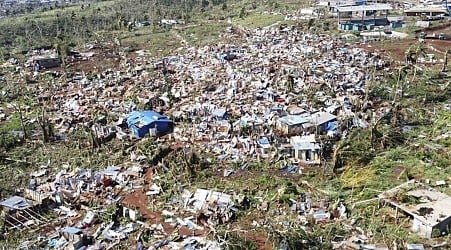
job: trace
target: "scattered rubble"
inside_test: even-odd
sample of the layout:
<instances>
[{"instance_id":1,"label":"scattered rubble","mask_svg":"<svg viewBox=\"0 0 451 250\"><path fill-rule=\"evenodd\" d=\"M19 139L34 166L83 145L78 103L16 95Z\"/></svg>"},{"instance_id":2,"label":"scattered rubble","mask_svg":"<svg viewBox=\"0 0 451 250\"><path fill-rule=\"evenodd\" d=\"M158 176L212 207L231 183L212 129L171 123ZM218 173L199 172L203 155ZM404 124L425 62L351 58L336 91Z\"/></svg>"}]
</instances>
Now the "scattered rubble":
<instances>
[{"instance_id":1,"label":"scattered rubble","mask_svg":"<svg viewBox=\"0 0 451 250\"><path fill-rule=\"evenodd\" d=\"M39 104L47 110L52 129L49 133L53 140L66 140L78 131L82 131L91 138L89 147L97 148L116 140L131 144L140 140L154 142L158 148L172 147L185 156L185 165L191 165L186 156L198 149L203 153L216 157L219 173L223 178L233 178L241 170L245 171L249 163L267 161L278 165L278 170L286 175L303 176L305 168L325 167L325 159L336 142L344 138L355 128L367 128L387 111L385 107L379 107L366 98L370 82L377 83L388 70L389 62L376 50L370 52L354 47L332 35L304 32L295 28L274 25L250 31L243 44L218 44L198 48L186 46L184 51L165 58L155 58L146 50L124 53L111 49L101 55L97 43L67 57L65 69L61 69L62 63L53 50L29 52L25 65L37 77L52 74L56 76L48 86L40 86ZM263 213L279 218L280 224L286 228L290 227L283 217L296 216L296 222L303 226L347 220L349 211L343 201L332 201L290 191L288 186L277 191L278 196L285 198L290 205L290 211L281 211L280 207L273 208L279 212L274 216L268 197L258 194L253 197L246 197L238 190L216 190L213 186L193 189L173 183L178 192L168 192L166 183L155 173L166 170L164 161L153 162L145 156L124 149L123 155L130 153L130 161L97 169L81 169L71 165L59 166L57 171L49 166L43 166L31 173L28 188L0 202L7 231L53 224L53 229L46 232L46 248L59 249L105 249L114 248L119 242L127 240L136 244L138 249L168 249L221 249L223 243L209 237L221 225L230 225L236 220L237 214L253 205ZM414 218L414 230L423 232L429 238L436 227L445 233L448 219L447 210L449 197L425 187L419 190L409 190L406 194L422 201L414 209L389 196L398 189L385 192L378 197ZM368 237L362 233L349 239L337 235L334 243L338 249L345 246L357 249L389 249L367 243ZM112 63L115 67L103 65L92 66L100 56ZM319 14L316 8L308 8L300 13L318 18ZM160 23L166 25L179 25L182 21L162 19ZM164 210L156 209L160 196L165 196ZM0 108L0 119L7 120L10 113ZM267 226L264 222L254 221L255 228ZM406 249L425 249L418 245L410 244ZM436 187L446 185L445 180L435 182ZM67 73L66 68L79 69L76 73ZM131 233L139 234L136 239L130 237ZM10 60L9 64L16 65L17 60ZM138 25L148 26L147 20ZM287 16L290 20L303 18ZM102 46L115 48L110 43ZM390 33L392 37L404 34ZM378 36L375 32L366 36ZM57 218L47 217L53 213Z\"/></svg>"}]
</instances>

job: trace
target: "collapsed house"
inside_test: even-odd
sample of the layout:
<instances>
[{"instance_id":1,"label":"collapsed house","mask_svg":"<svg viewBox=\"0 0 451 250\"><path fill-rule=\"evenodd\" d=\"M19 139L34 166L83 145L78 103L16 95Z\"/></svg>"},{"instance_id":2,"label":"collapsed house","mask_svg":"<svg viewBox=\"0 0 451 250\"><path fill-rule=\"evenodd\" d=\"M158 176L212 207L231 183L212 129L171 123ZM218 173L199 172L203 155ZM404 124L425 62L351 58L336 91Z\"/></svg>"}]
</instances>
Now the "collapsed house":
<instances>
[{"instance_id":1,"label":"collapsed house","mask_svg":"<svg viewBox=\"0 0 451 250\"><path fill-rule=\"evenodd\" d=\"M379 195L379 198L395 208L397 212L400 211L412 218L411 223L411 227L412 231L417 232L420 236L428 238L439 236L450 232L451 222L451 197L443 193L414 180L412 180L386 191Z\"/></svg>"},{"instance_id":2,"label":"collapsed house","mask_svg":"<svg viewBox=\"0 0 451 250\"><path fill-rule=\"evenodd\" d=\"M240 168L245 169L250 161L268 157L272 161L285 156L286 151L290 157L282 171L286 174L302 173L300 165L321 164L323 134L337 132L342 109L347 111L346 115L353 116L351 101L360 98L370 77L368 68L384 69L384 62L376 51L369 54L360 49L348 49L346 44L327 35L318 36L284 28L270 27L257 30L253 35L249 35L246 49L235 49L231 46L222 45L200 48L188 48L184 54L162 59L146 58L150 53L142 51L135 52L136 58L119 60L123 68L108 69L96 74L79 74L60 85L55 93L43 93L42 100L55 100L46 104L56 110L54 120L60 133L70 134L80 125L93 131L93 135L106 143L117 138L126 140L127 125L133 136L162 135L172 130L175 121L180 122L171 135L158 138L157 143L188 148L190 152L194 141L197 148L213 154L222 162L218 166L225 166L229 163L247 162ZM180 199L173 197L173 203L163 211L164 222L155 221L147 206L154 203L143 198L158 196L166 191L155 183L149 184L144 175L147 170L134 163L125 162L96 171L88 169L68 171L64 170L54 176L54 180L34 187L39 191L47 190L60 206L56 208L61 218L70 219L78 214L78 205L91 206L85 209L99 215L110 206L121 204L120 214L126 219L141 225L143 231L150 228L158 240L148 242L157 247L176 242L164 232L165 227L189 229L188 235L231 221L244 199L240 201L235 194L217 192L207 189L198 189L194 192L189 192ZM94 214L88 212L81 225L75 227L73 223L66 223L59 233L62 244L77 245L85 233L89 236L103 236L110 245L126 237L126 232L133 230L134 226L104 225L113 222L99 218L100 222L93 222ZM316 222L324 223L333 217L334 210L325 205L314 206L308 199L301 198L293 201L292 209L307 218L307 213L311 213ZM334 92L329 96L316 94L314 98L300 98L302 93L313 88ZM224 177L236 174L237 170L225 168ZM159 110L161 114L152 110L136 111L139 106ZM291 91L283 83L287 78L292 80ZM154 65L156 77L145 70ZM102 228L93 233L93 224L100 224ZM283 62L283 66L274 62ZM340 207L343 214L346 210Z\"/></svg>"},{"instance_id":3,"label":"collapsed house","mask_svg":"<svg viewBox=\"0 0 451 250\"><path fill-rule=\"evenodd\" d=\"M28 52L27 55L29 56L25 64L26 67L31 67L34 71L38 71L42 69L50 69L60 67L62 63L61 59L58 56L57 52L54 50L47 50L41 49L43 50L33 50Z\"/></svg>"},{"instance_id":4,"label":"collapsed house","mask_svg":"<svg viewBox=\"0 0 451 250\"><path fill-rule=\"evenodd\" d=\"M136 58L122 60L120 70L106 69L96 75L78 74L62 85L56 94L48 92L43 93L43 103L52 96L55 113L54 121L57 134L65 138L80 125L92 128L93 145L100 145L115 139L127 140L128 128L135 137L142 137L149 134L170 143L194 141L221 156L223 160L268 157L275 157L281 142L288 144L290 136L299 136L311 134L331 136L327 139L340 138L339 122L343 116L355 116L351 101L361 98L368 80L372 79L368 72L368 68L384 69L385 63L377 52L368 53L358 48L349 48L343 41L331 39L328 35L305 34L289 28L268 27L256 30L248 37L248 41L238 46L229 44L190 48L182 54L165 58L154 58L146 51L135 51ZM316 162L321 149L316 145L310 148L298 147L295 152L290 152L290 156L297 155L295 161ZM301 100L297 94L306 91L312 87L319 88L321 95ZM224 61L216 55L222 51L238 55L234 60ZM151 77L145 69L156 65L157 77ZM174 128L174 120L181 123L172 131L171 136L162 137ZM287 90L286 78L292 79L292 86ZM102 52L97 49L87 52L100 56ZM143 82L139 86L134 84L123 84L130 81ZM147 107L146 111L137 111L138 106ZM332 91L334 95L325 95L325 89ZM103 114L101 122L97 121L99 113ZM170 105L169 95L175 105ZM95 59L87 56L88 62ZM265 136L269 142L261 140ZM131 93L137 93L136 99ZM273 64L279 61L283 64ZM297 39L292 41L294 35Z\"/></svg>"},{"instance_id":5,"label":"collapsed house","mask_svg":"<svg viewBox=\"0 0 451 250\"><path fill-rule=\"evenodd\" d=\"M183 196L185 203L185 207L191 207L198 211L199 210L198 221L206 221L203 223L207 225L222 224L231 221L234 217L237 210L234 206L233 196L231 195L206 189L198 189L193 193L189 192L185 190Z\"/></svg>"},{"instance_id":6,"label":"collapsed house","mask_svg":"<svg viewBox=\"0 0 451 250\"><path fill-rule=\"evenodd\" d=\"M4 223L3 223L6 230L25 228L30 228L46 222L46 219L42 217L39 213L39 204L35 203L32 201L19 196L12 196L0 202L0 206L3 208L1 213L3 218Z\"/></svg>"},{"instance_id":7,"label":"collapsed house","mask_svg":"<svg viewBox=\"0 0 451 250\"><path fill-rule=\"evenodd\" d=\"M88 240L86 236L81 229L73 227L64 227L60 232L61 237L58 243L60 243L54 247L57 247L67 249L79 249L88 244Z\"/></svg>"},{"instance_id":8,"label":"collapsed house","mask_svg":"<svg viewBox=\"0 0 451 250\"><path fill-rule=\"evenodd\" d=\"M310 123L312 124L315 129L315 131L311 131L316 133L317 134L324 132L331 133L337 130L337 120L336 116L331 114L327 112L318 112L313 114L308 118Z\"/></svg>"},{"instance_id":9,"label":"collapsed house","mask_svg":"<svg viewBox=\"0 0 451 250\"><path fill-rule=\"evenodd\" d=\"M43 68L44 69L49 69L53 68L58 67L61 65L61 61L59 58L55 57L51 57L47 58L48 57L42 58L44 57L33 58L34 63L38 65L36 66L40 68L39 69Z\"/></svg>"}]
</instances>

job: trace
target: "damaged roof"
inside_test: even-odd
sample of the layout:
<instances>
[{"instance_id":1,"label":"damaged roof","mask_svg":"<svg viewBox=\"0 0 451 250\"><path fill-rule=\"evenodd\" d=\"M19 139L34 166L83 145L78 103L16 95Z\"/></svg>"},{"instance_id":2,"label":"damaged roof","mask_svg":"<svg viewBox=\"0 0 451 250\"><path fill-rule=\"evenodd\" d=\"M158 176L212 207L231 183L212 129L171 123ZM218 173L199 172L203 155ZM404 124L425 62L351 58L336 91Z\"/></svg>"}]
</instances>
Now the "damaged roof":
<instances>
[{"instance_id":1,"label":"damaged roof","mask_svg":"<svg viewBox=\"0 0 451 250\"><path fill-rule=\"evenodd\" d=\"M279 118L279 122L286 124L290 126L298 125L303 124L308 122L308 120L304 117L296 115L289 115Z\"/></svg>"},{"instance_id":2,"label":"damaged roof","mask_svg":"<svg viewBox=\"0 0 451 250\"><path fill-rule=\"evenodd\" d=\"M332 121L336 119L336 116L331 114L327 112L319 112L311 115L310 121L312 124L319 125L324 124L324 123Z\"/></svg>"},{"instance_id":3,"label":"damaged roof","mask_svg":"<svg viewBox=\"0 0 451 250\"><path fill-rule=\"evenodd\" d=\"M20 210L25 209L31 207L31 206L28 201L24 198L19 196L13 196L0 202L0 205L6 207L10 209L15 209Z\"/></svg>"},{"instance_id":4,"label":"damaged roof","mask_svg":"<svg viewBox=\"0 0 451 250\"><path fill-rule=\"evenodd\" d=\"M398 207L407 213L426 224L433 227L448 219L451 215L451 197L437 190L425 186L421 183L412 180L412 181L407 182L400 185L379 195L379 197L389 201L393 205ZM397 201L394 197L398 194L396 193L408 191L404 194L414 197L418 200L418 203L414 204L405 203Z\"/></svg>"}]
</instances>

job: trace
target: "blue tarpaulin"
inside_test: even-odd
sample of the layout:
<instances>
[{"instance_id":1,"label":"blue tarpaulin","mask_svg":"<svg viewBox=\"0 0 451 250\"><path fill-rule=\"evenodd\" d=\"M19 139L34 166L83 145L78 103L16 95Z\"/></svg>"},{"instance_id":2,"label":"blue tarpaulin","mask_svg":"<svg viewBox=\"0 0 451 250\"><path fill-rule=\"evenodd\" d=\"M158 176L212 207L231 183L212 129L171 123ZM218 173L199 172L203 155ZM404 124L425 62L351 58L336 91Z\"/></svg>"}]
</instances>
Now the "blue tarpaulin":
<instances>
[{"instance_id":1,"label":"blue tarpaulin","mask_svg":"<svg viewBox=\"0 0 451 250\"><path fill-rule=\"evenodd\" d=\"M138 137L143 137L150 132L148 130L155 128L157 132L162 133L169 131L171 126L173 122L166 117L154 111L149 110L147 111L134 111L129 114L127 118L127 123L128 127L132 130L133 134Z\"/></svg>"},{"instance_id":2,"label":"blue tarpaulin","mask_svg":"<svg viewBox=\"0 0 451 250\"><path fill-rule=\"evenodd\" d=\"M323 125L322 130L325 131L336 131L337 129L337 121L333 121L329 122Z\"/></svg>"},{"instance_id":3,"label":"blue tarpaulin","mask_svg":"<svg viewBox=\"0 0 451 250\"><path fill-rule=\"evenodd\" d=\"M262 137L264 138L260 138L258 141L258 143L262 145L265 144L269 144L269 141L267 137Z\"/></svg>"}]
</instances>

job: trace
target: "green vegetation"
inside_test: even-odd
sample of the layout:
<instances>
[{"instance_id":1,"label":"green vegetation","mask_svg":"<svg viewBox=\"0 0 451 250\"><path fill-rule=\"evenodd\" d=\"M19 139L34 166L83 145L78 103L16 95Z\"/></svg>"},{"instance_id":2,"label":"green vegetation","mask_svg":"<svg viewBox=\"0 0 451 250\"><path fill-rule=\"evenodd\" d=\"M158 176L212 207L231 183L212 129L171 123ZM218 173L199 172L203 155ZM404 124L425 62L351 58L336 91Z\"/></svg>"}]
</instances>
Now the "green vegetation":
<instances>
[{"instance_id":1,"label":"green vegetation","mask_svg":"<svg viewBox=\"0 0 451 250\"><path fill-rule=\"evenodd\" d=\"M49 10L37 11L26 16L5 18L0 20L0 29L2 29L0 36L0 46L21 52L33 48L45 47L55 43L58 38L63 37L71 43L82 45L88 41L96 39L108 39L110 33L105 36L105 31L109 32L113 31L130 30L130 23L141 21L152 21L152 26L157 27L159 20L166 16L173 19L188 21L190 13L199 13L204 6L196 1L184 1L183 5L180 1L170 1L160 0L152 2L148 1L130 1L121 0L117 1L105 1L66 7L62 6ZM222 5L223 1L213 1L217 6Z\"/></svg>"},{"instance_id":2,"label":"green vegetation","mask_svg":"<svg viewBox=\"0 0 451 250\"><path fill-rule=\"evenodd\" d=\"M199 46L199 47L211 44L219 43L223 42L227 39L219 36L225 31L228 26L225 22L210 22L189 26L185 28L181 28L180 31L181 35L186 41L190 45Z\"/></svg>"},{"instance_id":3,"label":"green vegetation","mask_svg":"<svg viewBox=\"0 0 451 250\"><path fill-rule=\"evenodd\" d=\"M164 18L181 20L189 24L187 28L182 28L180 34L188 43L202 46L217 41L219 33L227 27L226 19L230 18L239 25L249 28L262 27L282 21L285 17L281 14L268 14L272 11L279 13L298 8L306 4L298 1L266 1L262 3L257 1L227 1L223 0L207 1L191 1L169 0L143 1L134 0L130 1L117 0L115 1L102 1L70 6L62 5L55 6L49 9L36 10L29 14L17 17L9 17L0 19L0 44L2 48L1 55L5 56L11 53L23 53L32 48L50 47L62 40L68 44L83 45L87 42L97 40L106 40L113 41L117 38L122 41L147 45L151 49L155 47L162 49L158 54L166 54L167 47L159 48L167 41L172 41L168 47L173 49L181 38L176 34L175 40L162 34L161 27L157 23ZM141 21L151 21L151 28L142 28L134 27L133 23Z\"/></svg>"},{"instance_id":4,"label":"green vegetation","mask_svg":"<svg viewBox=\"0 0 451 250\"><path fill-rule=\"evenodd\" d=\"M124 45L130 45L135 47L149 50L153 55L158 56L167 55L174 51L182 46L180 38L175 33L162 30L160 31L154 31L154 28L144 28L128 33L120 32L117 37L121 37L120 42Z\"/></svg>"},{"instance_id":5,"label":"green vegetation","mask_svg":"<svg viewBox=\"0 0 451 250\"><path fill-rule=\"evenodd\" d=\"M0 128L0 149L5 150L5 151L13 147L17 144L22 141L23 138L25 133L30 133L32 129L32 125L27 125L25 129L27 131L23 131L20 118L18 115L13 115L10 120L4 123Z\"/></svg>"},{"instance_id":6,"label":"green vegetation","mask_svg":"<svg viewBox=\"0 0 451 250\"><path fill-rule=\"evenodd\" d=\"M238 233L230 233L224 232L222 236L218 236L223 239L226 240L226 245L224 249L231 250L248 250L246 249L252 250L256 250L258 249L256 244L242 236Z\"/></svg>"},{"instance_id":7,"label":"green vegetation","mask_svg":"<svg viewBox=\"0 0 451 250\"><path fill-rule=\"evenodd\" d=\"M451 159L449 150L450 142L449 138L451 117L445 107L451 100L451 95L449 91L449 76L438 73L438 69L419 71L415 69L408 68L398 80L396 75L389 77L379 84L371 89L370 96L381 99L385 105L389 105L389 111L379 120L366 129L355 130L346 139L339 143L335 163L340 177L341 187L347 198L354 201L370 199L386 190L413 178L423 181L427 179L433 184L437 181L449 179L451 172ZM408 218L396 222L392 221L388 222L392 217L390 209L381 209L378 205L366 203L353 208L352 217L357 220L364 230L374 235L375 242L383 242L390 247L402 245L406 243L425 242L415 234L409 232ZM404 89L393 103L394 87L400 87ZM451 195L451 189L447 186L437 188ZM402 199L411 203L417 202L408 197Z\"/></svg>"},{"instance_id":8,"label":"green vegetation","mask_svg":"<svg viewBox=\"0 0 451 250\"><path fill-rule=\"evenodd\" d=\"M233 23L239 25L250 28L260 28L268 26L284 21L284 16L279 14L266 14L262 13L262 14L253 13L253 14L248 15L243 18L233 19Z\"/></svg>"}]
</instances>

